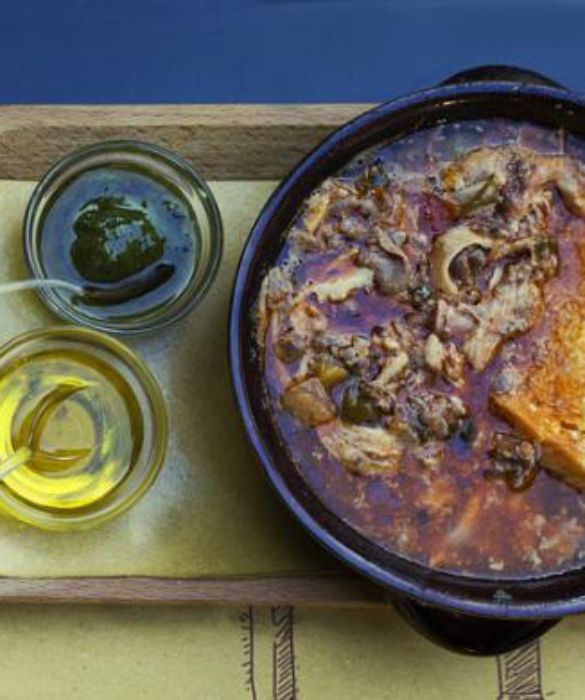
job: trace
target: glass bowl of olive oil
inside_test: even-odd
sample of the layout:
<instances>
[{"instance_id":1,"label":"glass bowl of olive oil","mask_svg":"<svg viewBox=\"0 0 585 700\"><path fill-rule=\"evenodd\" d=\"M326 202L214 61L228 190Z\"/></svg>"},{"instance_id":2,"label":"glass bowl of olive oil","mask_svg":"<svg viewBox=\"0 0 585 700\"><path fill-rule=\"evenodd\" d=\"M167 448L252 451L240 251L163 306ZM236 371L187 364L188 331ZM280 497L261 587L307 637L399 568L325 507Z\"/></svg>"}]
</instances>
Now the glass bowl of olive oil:
<instances>
[{"instance_id":1,"label":"glass bowl of olive oil","mask_svg":"<svg viewBox=\"0 0 585 700\"><path fill-rule=\"evenodd\" d=\"M39 183L30 200L24 220L25 257L32 275L38 280L58 280L71 283L79 292L51 285L38 291L49 307L65 320L111 333L142 334L158 330L188 313L205 295L214 280L222 257L223 231L221 217L213 195L203 178L180 157L155 145L134 141L109 141L77 150L54 165Z\"/></svg>"},{"instance_id":2,"label":"glass bowl of olive oil","mask_svg":"<svg viewBox=\"0 0 585 700\"><path fill-rule=\"evenodd\" d=\"M28 524L51 530L71 530L91 527L122 513L139 499L153 483L162 466L167 444L167 417L161 392L149 369L137 355L115 339L94 330L70 327L62 327L32 332L16 338L0 349L0 510Z\"/></svg>"}]
</instances>

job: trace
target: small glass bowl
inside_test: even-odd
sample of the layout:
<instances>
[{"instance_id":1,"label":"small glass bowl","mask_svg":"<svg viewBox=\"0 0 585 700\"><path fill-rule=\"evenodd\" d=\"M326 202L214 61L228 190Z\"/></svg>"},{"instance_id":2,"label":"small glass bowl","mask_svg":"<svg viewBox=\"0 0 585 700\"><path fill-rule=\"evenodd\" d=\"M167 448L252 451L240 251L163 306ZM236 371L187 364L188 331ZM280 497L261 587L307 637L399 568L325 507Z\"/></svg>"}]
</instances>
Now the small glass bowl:
<instances>
[{"instance_id":1,"label":"small glass bowl","mask_svg":"<svg viewBox=\"0 0 585 700\"><path fill-rule=\"evenodd\" d=\"M103 444L126 440L126 454L131 454L131 464L121 464L119 455L109 459L102 475L109 479L114 463L118 470L115 479L86 506L64 501L62 507L39 505L37 496L43 492L39 484L55 484L55 489L63 489L61 478L77 478L78 471L51 473L47 466L40 473L42 481L32 482L31 478L38 478L39 472L32 472L30 462L26 461L0 481L0 510L30 525L47 530L67 531L85 529L98 525L124 512L146 493L154 482L163 464L168 440L167 414L160 389L146 364L133 352L117 340L97 331L71 327L58 327L31 332L17 337L0 349L0 414L5 400L13 410L17 400L9 387L18 387L22 393L24 377L32 377L37 387L47 367L47 373L64 373L70 382L82 378L82 366L110 387L108 391L119 393L123 384L129 401L123 404L129 411L123 418L133 418L133 436L140 436L135 440L129 440L114 429L101 434L102 445L94 448L89 464L82 473L81 488L87 486L86 476L94 473L94 455L100 461ZM2 454L8 446L13 455L17 448L13 431L15 424L2 426L0 439ZM96 412L97 420L104 424L104 409L86 399ZM34 483L33 497L26 497L22 494L32 491L30 484ZM30 374L22 374L28 363ZM66 420L72 415L68 412L62 420ZM104 485L95 480L99 489ZM21 425L31 425L20 420ZM46 405L45 397L40 403Z\"/></svg>"},{"instance_id":2,"label":"small glass bowl","mask_svg":"<svg viewBox=\"0 0 585 700\"><path fill-rule=\"evenodd\" d=\"M177 155L155 145L137 141L108 141L78 149L56 163L39 182L32 195L26 211L23 230L25 257L30 272L36 279L45 280L51 277L43 260L41 240L44 215L66 184L84 172L110 166L137 168L162 184L167 183L180 192L191 209L199 228L198 251L191 276L179 294L163 303L134 315L105 317L99 314L92 314L89 308L75 305L71 292L49 287L41 288L37 291L46 304L64 320L115 334L139 335L159 330L184 316L204 298L216 276L223 252L223 227L220 213L214 197L206 182L193 168Z\"/></svg>"}]
</instances>

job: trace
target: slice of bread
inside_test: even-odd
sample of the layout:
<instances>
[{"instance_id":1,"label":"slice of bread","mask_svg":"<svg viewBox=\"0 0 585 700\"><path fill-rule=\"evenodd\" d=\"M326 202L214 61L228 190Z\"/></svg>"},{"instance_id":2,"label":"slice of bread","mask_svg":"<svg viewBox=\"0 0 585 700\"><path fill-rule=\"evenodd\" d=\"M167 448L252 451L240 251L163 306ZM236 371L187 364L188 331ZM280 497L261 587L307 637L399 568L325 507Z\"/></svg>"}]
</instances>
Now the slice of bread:
<instances>
[{"instance_id":1,"label":"slice of bread","mask_svg":"<svg viewBox=\"0 0 585 700\"><path fill-rule=\"evenodd\" d=\"M566 301L560 306L552 323L544 356L540 361L523 369L520 385L506 394L491 394L492 410L530 439L540 444L542 451L542 464L577 488L585 489L585 304L574 301Z\"/></svg>"}]
</instances>

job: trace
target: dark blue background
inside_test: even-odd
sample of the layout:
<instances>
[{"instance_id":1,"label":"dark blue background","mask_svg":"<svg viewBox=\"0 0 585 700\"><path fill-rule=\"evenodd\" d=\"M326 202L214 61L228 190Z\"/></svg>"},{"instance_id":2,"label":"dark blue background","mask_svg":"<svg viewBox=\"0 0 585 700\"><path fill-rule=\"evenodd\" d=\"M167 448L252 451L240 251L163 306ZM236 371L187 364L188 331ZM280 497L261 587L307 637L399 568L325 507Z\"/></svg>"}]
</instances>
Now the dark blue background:
<instances>
[{"instance_id":1,"label":"dark blue background","mask_svg":"<svg viewBox=\"0 0 585 700\"><path fill-rule=\"evenodd\" d=\"M379 101L435 82L460 69L480 63L513 63L539 70L576 89L585 90L585 4L576 0L559 1L527 0L269 0L0 0L0 101L48 103L96 102L279 102Z\"/></svg>"}]
</instances>

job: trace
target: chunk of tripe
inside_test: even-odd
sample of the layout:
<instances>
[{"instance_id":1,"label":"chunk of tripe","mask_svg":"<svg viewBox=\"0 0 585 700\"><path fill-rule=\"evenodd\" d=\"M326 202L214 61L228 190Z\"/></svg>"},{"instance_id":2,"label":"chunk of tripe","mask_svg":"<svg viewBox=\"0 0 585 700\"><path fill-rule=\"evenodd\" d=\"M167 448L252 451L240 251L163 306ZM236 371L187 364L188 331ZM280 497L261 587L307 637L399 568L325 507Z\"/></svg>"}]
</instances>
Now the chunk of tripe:
<instances>
[{"instance_id":1,"label":"chunk of tripe","mask_svg":"<svg viewBox=\"0 0 585 700\"><path fill-rule=\"evenodd\" d=\"M559 308L549 333L547 350L543 360L524 369L519 386L504 394L491 394L492 410L530 439L540 444L542 451L542 462L544 466L576 487L585 490L585 306L576 301L568 301Z\"/></svg>"},{"instance_id":2,"label":"chunk of tripe","mask_svg":"<svg viewBox=\"0 0 585 700\"><path fill-rule=\"evenodd\" d=\"M307 292L314 293L320 302L337 302L344 301L355 291L362 288L371 289L373 285L374 277L373 271L368 268L362 267L353 267L348 269L343 273L324 281L312 284L307 287Z\"/></svg>"},{"instance_id":3,"label":"chunk of tripe","mask_svg":"<svg viewBox=\"0 0 585 700\"><path fill-rule=\"evenodd\" d=\"M354 473L365 475L384 473L392 473L398 469L400 457L403 451L404 447L398 437L393 433L380 426L373 427L361 425L355 425L336 420L319 427L317 433L322 443L330 454L342 463L345 468Z\"/></svg>"}]
</instances>

